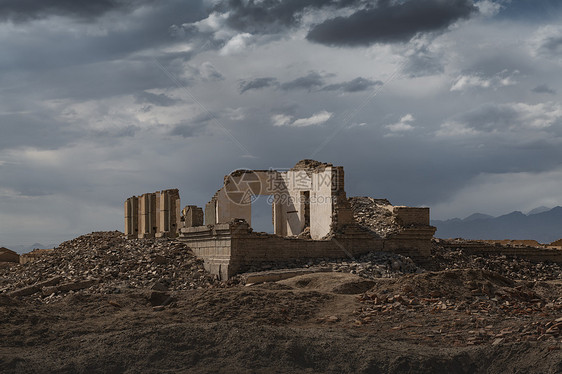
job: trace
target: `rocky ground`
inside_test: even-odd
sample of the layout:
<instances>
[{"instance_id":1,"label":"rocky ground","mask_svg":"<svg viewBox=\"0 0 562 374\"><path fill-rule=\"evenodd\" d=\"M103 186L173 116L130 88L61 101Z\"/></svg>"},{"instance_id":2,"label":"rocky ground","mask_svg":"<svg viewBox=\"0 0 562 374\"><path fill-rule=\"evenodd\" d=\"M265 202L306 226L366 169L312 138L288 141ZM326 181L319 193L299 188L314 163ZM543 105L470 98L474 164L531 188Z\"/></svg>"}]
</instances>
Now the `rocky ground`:
<instances>
[{"instance_id":1,"label":"rocky ground","mask_svg":"<svg viewBox=\"0 0 562 374\"><path fill-rule=\"evenodd\" d=\"M559 265L498 256L467 255L461 250L443 248L435 241L431 260L417 264L407 257L386 253L371 253L355 259L320 260L291 265L311 268L320 267L327 271L269 283L246 285L242 276L224 283L205 272L201 264L182 243L171 240L125 240L120 232L91 233L67 242L33 263L0 267L0 373L137 373L188 372L271 373L315 372L336 373L557 373L562 371L562 272Z\"/></svg>"}]
</instances>

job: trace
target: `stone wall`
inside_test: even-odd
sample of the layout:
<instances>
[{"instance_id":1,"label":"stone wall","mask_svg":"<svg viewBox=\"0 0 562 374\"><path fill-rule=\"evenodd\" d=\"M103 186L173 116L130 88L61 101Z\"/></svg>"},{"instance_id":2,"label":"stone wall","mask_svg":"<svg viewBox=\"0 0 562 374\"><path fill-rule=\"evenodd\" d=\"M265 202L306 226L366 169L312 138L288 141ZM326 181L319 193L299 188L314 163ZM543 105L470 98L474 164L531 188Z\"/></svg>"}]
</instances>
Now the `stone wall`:
<instances>
[{"instance_id":1,"label":"stone wall","mask_svg":"<svg viewBox=\"0 0 562 374\"><path fill-rule=\"evenodd\" d=\"M183 223L182 227L192 227L203 226L204 222L204 218L203 209L194 205L187 205L182 211L182 219Z\"/></svg>"},{"instance_id":2,"label":"stone wall","mask_svg":"<svg viewBox=\"0 0 562 374\"><path fill-rule=\"evenodd\" d=\"M180 237L193 251L195 255L203 259L207 270L223 279L227 279L237 273L245 271L252 267L262 264L319 258L352 258L371 251L391 251L415 257L429 256L431 249L431 239L435 229L433 228L404 230L401 234L388 239L375 238L371 233L354 225L349 225L328 239L324 240L304 239L252 232L248 224L242 220L235 220L229 223L181 229Z\"/></svg>"},{"instance_id":3,"label":"stone wall","mask_svg":"<svg viewBox=\"0 0 562 374\"><path fill-rule=\"evenodd\" d=\"M178 189L170 189L151 193L147 193L140 196L134 196L126 200L124 205L125 215L125 235L129 238L177 237L181 223L180 204L180 198Z\"/></svg>"},{"instance_id":4,"label":"stone wall","mask_svg":"<svg viewBox=\"0 0 562 374\"><path fill-rule=\"evenodd\" d=\"M399 225L407 227L410 226L430 226L430 212L429 208L408 207L400 206L393 207L393 211L396 216L396 219Z\"/></svg>"}]
</instances>

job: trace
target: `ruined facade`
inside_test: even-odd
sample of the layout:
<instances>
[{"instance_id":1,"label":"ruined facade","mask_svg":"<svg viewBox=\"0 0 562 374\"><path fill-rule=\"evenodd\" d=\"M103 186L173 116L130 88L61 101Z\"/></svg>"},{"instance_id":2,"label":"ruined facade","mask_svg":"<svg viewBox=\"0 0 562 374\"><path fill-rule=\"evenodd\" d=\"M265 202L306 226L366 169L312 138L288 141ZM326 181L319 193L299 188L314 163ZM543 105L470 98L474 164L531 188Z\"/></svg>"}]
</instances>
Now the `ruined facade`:
<instances>
[{"instance_id":1,"label":"ruined facade","mask_svg":"<svg viewBox=\"0 0 562 374\"><path fill-rule=\"evenodd\" d=\"M178 189L170 189L157 192L144 194L140 196L134 196L127 199L124 204L125 216L125 235L130 238L178 237L180 225L180 198Z\"/></svg>"},{"instance_id":2,"label":"ruined facade","mask_svg":"<svg viewBox=\"0 0 562 374\"><path fill-rule=\"evenodd\" d=\"M179 215L179 195L175 189L129 198L125 204L125 230L128 237L179 236L205 263L206 269L224 279L250 268L276 262L288 262L297 259L352 257L372 251L394 251L414 257L430 256L431 241L436 228L429 225L429 208L396 207L389 205L383 208L398 229L385 236L359 224L344 188L344 167L304 159L288 170L239 170L225 176L223 185L206 205L204 213L202 209L189 204ZM266 196L271 205L274 234L258 233L251 228L252 212L252 203L259 195ZM174 222L175 226L171 225L164 222Z\"/></svg>"},{"instance_id":3,"label":"ruined facade","mask_svg":"<svg viewBox=\"0 0 562 374\"><path fill-rule=\"evenodd\" d=\"M205 208L206 217L205 224L210 225L229 222L233 219L244 219L251 227L251 203L254 198L260 195L269 196L269 200L272 206L272 214L274 233L281 236L295 236L301 234L308 226L311 239L321 239L330 233L332 229L353 223L353 218L344 188L344 174L343 167L335 167L330 164L303 161L290 170L281 172L276 170L239 170L225 177L223 186L213 197Z\"/></svg>"}]
</instances>

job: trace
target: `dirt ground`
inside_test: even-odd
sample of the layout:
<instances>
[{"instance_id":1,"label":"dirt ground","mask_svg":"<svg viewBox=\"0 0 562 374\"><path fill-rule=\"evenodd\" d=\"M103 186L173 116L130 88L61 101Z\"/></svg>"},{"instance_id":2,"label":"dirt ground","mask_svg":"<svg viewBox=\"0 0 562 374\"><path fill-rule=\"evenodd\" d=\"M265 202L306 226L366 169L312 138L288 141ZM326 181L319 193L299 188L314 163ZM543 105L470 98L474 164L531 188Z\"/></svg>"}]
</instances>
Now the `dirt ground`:
<instances>
[{"instance_id":1,"label":"dirt ground","mask_svg":"<svg viewBox=\"0 0 562 374\"><path fill-rule=\"evenodd\" d=\"M352 274L338 273L320 273L305 275L273 283L230 287L172 291L163 296L172 296L163 303L153 291L133 289L116 294L85 294L77 292L48 304L34 302L30 299L0 295L0 373L296 373L562 373L562 353L561 346L562 314L560 281L536 282L515 281L493 272L472 269L429 272L390 279L364 279Z\"/></svg>"}]
</instances>

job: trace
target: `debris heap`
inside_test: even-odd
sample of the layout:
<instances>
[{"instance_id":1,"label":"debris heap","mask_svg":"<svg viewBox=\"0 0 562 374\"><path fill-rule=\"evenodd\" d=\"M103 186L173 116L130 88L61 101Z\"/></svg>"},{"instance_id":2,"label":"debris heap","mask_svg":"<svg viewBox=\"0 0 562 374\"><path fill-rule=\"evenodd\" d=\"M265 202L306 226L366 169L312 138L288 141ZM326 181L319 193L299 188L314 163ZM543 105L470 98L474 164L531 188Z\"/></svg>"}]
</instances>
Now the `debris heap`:
<instances>
[{"instance_id":1,"label":"debris heap","mask_svg":"<svg viewBox=\"0 0 562 374\"><path fill-rule=\"evenodd\" d=\"M392 211L392 206L388 200L384 199L376 199L369 197L351 197L349 199L355 220L360 226L369 230L381 238L385 238L391 234L401 231L403 228L397 223L396 218Z\"/></svg>"},{"instance_id":2,"label":"debris heap","mask_svg":"<svg viewBox=\"0 0 562 374\"><path fill-rule=\"evenodd\" d=\"M20 265L16 265L17 269L0 269L0 292L18 296L33 296L37 298L62 295L71 291L81 290L88 293L119 293L126 289L141 289L174 290L193 289L217 286L221 284L216 278L205 271L202 260L196 258L184 244L170 239L142 239L126 240L121 232L95 232L63 243L51 252L40 256L35 261Z\"/></svg>"},{"instance_id":3,"label":"debris heap","mask_svg":"<svg viewBox=\"0 0 562 374\"><path fill-rule=\"evenodd\" d=\"M451 249L443 247L440 239L434 239L431 259L424 266L429 270L477 269L488 270L516 280L535 281L558 280L562 279L562 267L559 263L531 261L520 257L511 257L501 254L468 254L462 248Z\"/></svg>"},{"instance_id":4,"label":"debris heap","mask_svg":"<svg viewBox=\"0 0 562 374\"><path fill-rule=\"evenodd\" d=\"M558 318L562 310L562 299L559 286L546 283L516 282L495 272L475 269L457 269L438 272L427 272L423 274L407 275L399 279L390 279L384 282L379 282L371 289L357 298L363 306L356 311L357 318L356 325L378 323L383 316L393 315L398 317L402 313L418 313L422 315L433 315L432 320L441 321L441 325L432 332L431 338L435 340L453 341L458 344L476 345L489 342L495 345L509 341L532 341L546 339L559 339L562 335L562 318ZM421 325L399 325L394 329L403 329L421 327ZM540 316L532 323L528 320L532 316ZM512 321L511 326L502 324L508 319Z\"/></svg>"}]
</instances>

